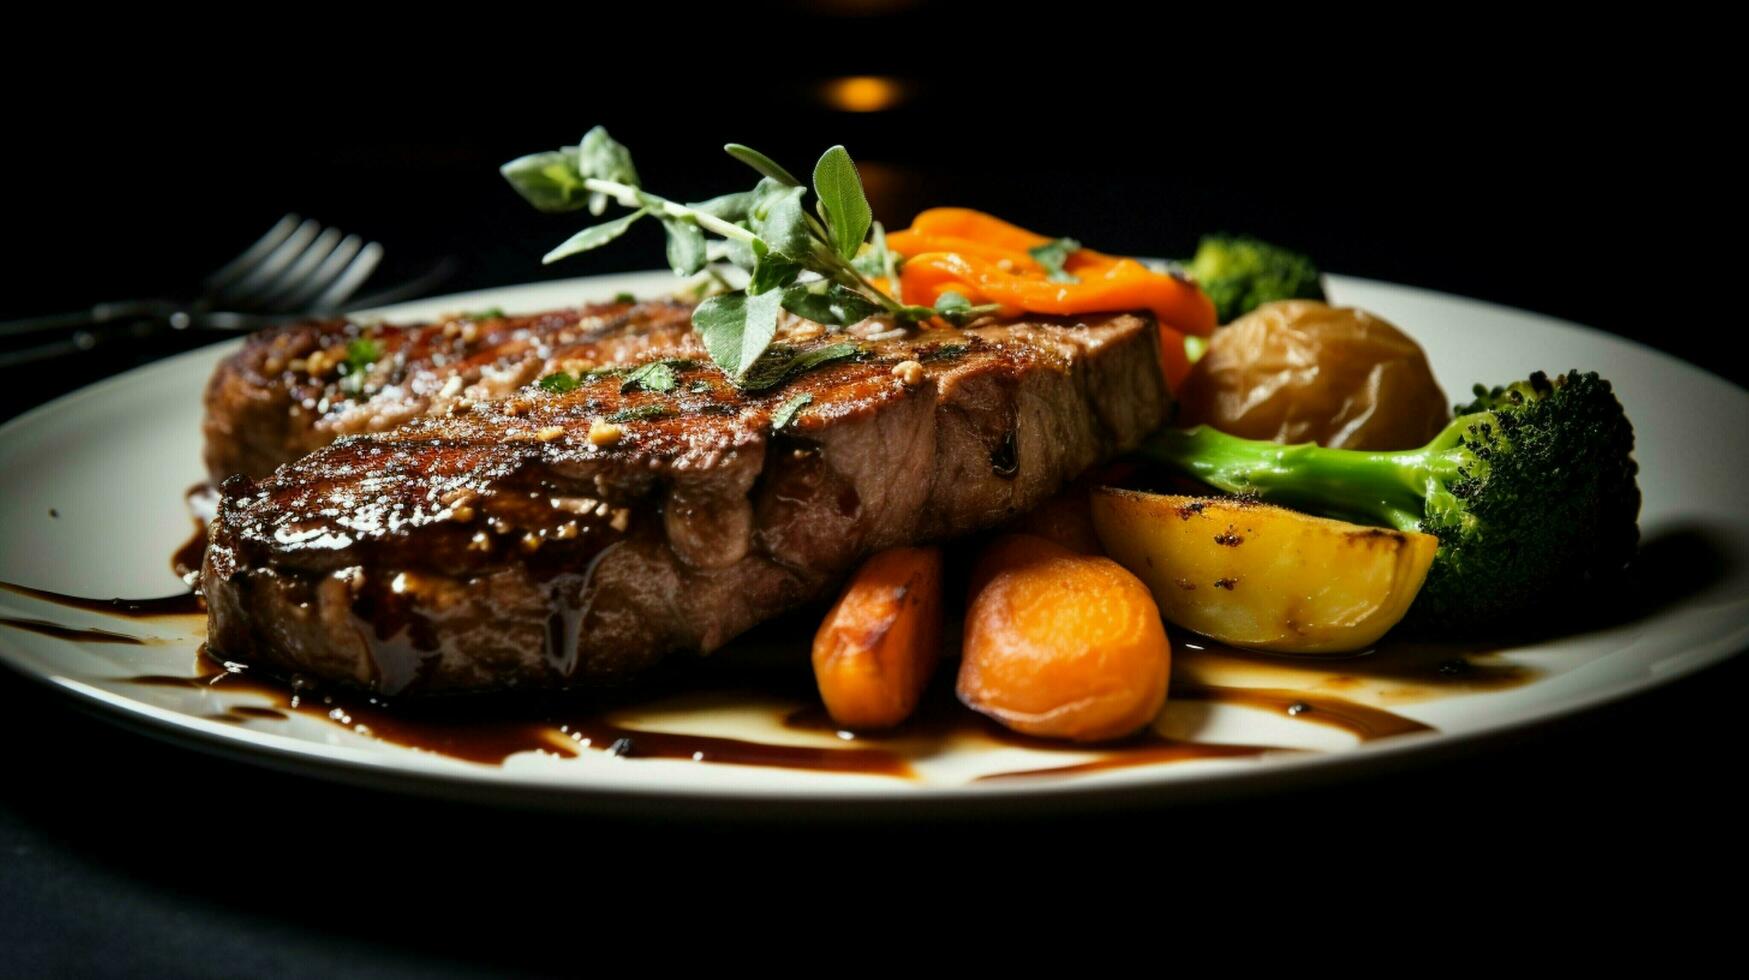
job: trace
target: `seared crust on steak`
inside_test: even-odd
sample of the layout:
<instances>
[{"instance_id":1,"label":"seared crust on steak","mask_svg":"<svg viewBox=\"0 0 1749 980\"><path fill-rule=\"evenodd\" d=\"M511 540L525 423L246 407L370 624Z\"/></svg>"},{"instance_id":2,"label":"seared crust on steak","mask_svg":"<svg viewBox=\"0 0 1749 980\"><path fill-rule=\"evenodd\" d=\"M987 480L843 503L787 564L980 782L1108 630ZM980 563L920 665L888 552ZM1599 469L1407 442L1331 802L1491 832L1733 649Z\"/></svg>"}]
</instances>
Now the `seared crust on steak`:
<instances>
[{"instance_id":1,"label":"seared crust on steak","mask_svg":"<svg viewBox=\"0 0 1749 980\"><path fill-rule=\"evenodd\" d=\"M934 540L992 526L1034 506L1087 466L1134 445L1161 422L1168 402L1159 366L1158 331L1146 317L1126 314L978 326L863 344L859 358L815 369L767 392L740 392L703 359L679 367L672 392L622 391L621 377L597 377L562 395L536 387L453 414L421 416L385 432L348 436L258 481L227 480L202 574L214 654L392 694L593 686L633 675L675 651L709 652L760 621L827 595L860 558L883 547ZM908 387L893 370L904 361L921 362L922 378ZM774 412L807 400L780 431L772 432ZM839 334L797 344L803 348L845 339ZM600 420L619 417L617 438Z\"/></svg>"},{"instance_id":2,"label":"seared crust on steak","mask_svg":"<svg viewBox=\"0 0 1749 980\"><path fill-rule=\"evenodd\" d=\"M430 323L374 326L346 320L304 322L255 334L214 372L205 395L205 461L213 483L236 473L259 478L343 435L383 431L414 417L447 411L458 402L500 398L553 371L636 360L647 350L683 346L691 335L690 304L661 300L641 303L611 303L524 316L464 315ZM346 376L349 345L362 339L380 355L358 376Z\"/></svg>"}]
</instances>

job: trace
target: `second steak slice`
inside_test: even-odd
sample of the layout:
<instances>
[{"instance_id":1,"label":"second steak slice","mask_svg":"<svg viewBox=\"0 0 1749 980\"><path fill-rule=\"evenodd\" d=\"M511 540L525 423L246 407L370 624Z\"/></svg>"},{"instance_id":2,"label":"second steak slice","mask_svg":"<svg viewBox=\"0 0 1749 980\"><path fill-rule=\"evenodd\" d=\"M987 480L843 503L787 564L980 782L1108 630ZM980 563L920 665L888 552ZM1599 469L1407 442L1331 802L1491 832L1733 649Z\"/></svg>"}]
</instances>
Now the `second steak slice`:
<instances>
[{"instance_id":1,"label":"second steak slice","mask_svg":"<svg viewBox=\"0 0 1749 980\"><path fill-rule=\"evenodd\" d=\"M1143 316L1115 315L982 326L862 344L859 358L814 369L768 392L743 393L705 362L677 363L669 391L642 390L618 377L588 378L568 393L528 387L508 399L469 406L459 414L415 419L387 432L347 437L261 479L227 480L202 574L213 654L391 694L592 686L628 677L677 652L708 653L763 620L827 595L860 559L881 548L940 539L993 526L1036 505L1085 468L1136 443L1161 422L1167 405L1154 324ZM922 364L922 378L894 376L905 360Z\"/></svg>"}]
</instances>

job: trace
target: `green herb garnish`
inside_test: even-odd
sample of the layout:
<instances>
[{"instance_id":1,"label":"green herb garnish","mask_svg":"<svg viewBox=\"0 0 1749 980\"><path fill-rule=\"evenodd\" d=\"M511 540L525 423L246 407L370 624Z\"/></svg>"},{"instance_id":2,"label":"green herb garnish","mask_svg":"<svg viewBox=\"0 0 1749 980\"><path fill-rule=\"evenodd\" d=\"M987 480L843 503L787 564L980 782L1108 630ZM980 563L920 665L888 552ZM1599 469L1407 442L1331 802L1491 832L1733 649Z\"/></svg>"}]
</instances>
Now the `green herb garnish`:
<instances>
[{"instance_id":1,"label":"green herb garnish","mask_svg":"<svg viewBox=\"0 0 1749 980\"><path fill-rule=\"evenodd\" d=\"M1080 281L1078 277L1066 271L1064 267L1068 257L1083 246L1077 240L1066 238L1060 238L1028 249L1028 253L1042 266L1047 270L1049 280L1064 283L1076 283Z\"/></svg>"},{"instance_id":2,"label":"green herb garnish","mask_svg":"<svg viewBox=\"0 0 1749 980\"><path fill-rule=\"evenodd\" d=\"M761 153L739 144L728 144L724 150L762 175L754 189L684 205L644 191L626 149L597 126L575 147L522 157L503 166L502 174L531 204L545 211L571 211L587 206L598 214L609 199L634 210L618 219L584 229L544 257L547 263L606 244L644 217L657 217L668 234L668 263L677 273L691 275L705 266L712 249L704 233L719 236L722 255L750 274L748 288L705 298L693 312L693 323L714 363L742 387L774 339L780 309L829 325L845 325L882 313L904 323L937 315L937 309L903 304L872 286L864 271L876 268L890 277L897 267L881 232L874 265L858 255L875 224L855 164L842 146L831 147L813 169L814 215L803 206L808 190L796 177Z\"/></svg>"},{"instance_id":3,"label":"green herb garnish","mask_svg":"<svg viewBox=\"0 0 1749 980\"><path fill-rule=\"evenodd\" d=\"M656 403L621 410L606 416L606 421L614 423L654 419L672 414L672 409L664 404Z\"/></svg>"},{"instance_id":4,"label":"green herb garnish","mask_svg":"<svg viewBox=\"0 0 1749 980\"><path fill-rule=\"evenodd\" d=\"M889 283L896 281L902 258L888 248L883 225L877 221L872 223L872 230L869 245L853 261L853 265L863 276L887 279Z\"/></svg>"},{"instance_id":5,"label":"green herb garnish","mask_svg":"<svg viewBox=\"0 0 1749 980\"><path fill-rule=\"evenodd\" d=\"M924 353L916 358L922 363L930 363L954 359L970 351L970 346L963 344L944 344Z\"/></svg>"},{"instance_id":6,"label":"green herb garnish","mask_svg":"<svg viewBox=\"0 0 1749 980\"><path fill-rule=\"evenodd\" d=\"M368 368L383 356L383 349L377 341L360 337L349 342L346 349L346 358L341 364L343 376L340 382L341 390L350 395L359 395L363 389L364 374Z\"/></svg>"},{"instance_id":7,"label":"green herb garnish","mask_svg":"<svg viewBox=\"0 0 1749 980\"><path fill-rule=\"evenodd\" d=\"M1000 308L998 304L973 305L963 294L951 290L942 292L932 312L957 326L964 326L980 317L996 312Z\"/></svg>"},{"instance_id":8,"label":"green herb garnish","mask_svg":"<svg viewBox=\"0 0 1749 980\"><path fill-rule=\"evenodd\" d=\"M463 314L463 319L476 322L487 320L504 318L506 314L501 307L491 307L479 311Z\"/></svg>"},{"instance_id":9,"label":"green herb garnish","mask_svg":"<svg viewBox=\"0 0 1749 980\"><path fill-rule=\"evenodd\" d=\"M538 380L537 385L545 391L562 394L573 390L580 386L581 380L578 376L563 372L559 372L544 376Z\"/></svg>"},{"instance_id":10,"label":"green herb garnish","mask_svg":"<svg viewBox=\"0 0 1749 980\"><path fill-rule=\"evenodd\" d=\"M763 390L775 387L802 373L833 363L853 359L862 352L856 344L840 342L806 350L800 350L783 345L775 346L765 353L741 381L740 386L747 390Z\"/></svg>"},{"instance_id":11,"label":"green herb garnish","mask_svg":"<svg viewBox=\"0 0 1749 980\"><path fill-rule=\"evenodd\" d=\"M383 353L382 347L377 341L367 338L358 338L348 342L346 364L349 373L355 374L362 372L382 357Z\"/></svg>"},{"instance_id":12,"label":"green herb garnish","mask_svg":"<svg viewBox=\"0 0 1749 980\"><path fill-rule=\"evenodd\" d=\"M635 295L629 292L620 292L615 294L614 299L614 303L625 304L635 303L636 299Z\"/></svg>"},{"instance_id":13,"label":"green herb garnish","mask_svg":"<svg viewBox=\"0 0 1749 980\"><path fill-rule=\"evenodd\" d=\"M544 376L535 383L540 387L552 393L564 393L576 389L586 382L599 378L612 377L627 373L625 368L609 366L595 368L575 374L560 372ZM691 366L689 361L673 361L668 363L678 366Z\"/></svg>"},{"instance_id":14,"label":"green herb garnish","mask_svg":"<svg viewBox=\"0 0 1749 980\"><path fill-rule=\"evenodd\" d=\"M688 362L671 360L658 360L647 363L629 371L624 377L619 391L624 393L639 389L655 392L667 392L673 390L676 384L675 369L688 366Z\"/></svg>"},{"instance_id":15,"label":"green herb garnish","mask_svg":"<svg viewBox=\"0 0 1749 980\"><path fill-rule=\"evenodd\" d=\"M779 431L789 425L800 411L813 401L813 394L801 394L790 399L775 410L771 418L771 422L773 431Z\"/></svg>"}]
</instances>

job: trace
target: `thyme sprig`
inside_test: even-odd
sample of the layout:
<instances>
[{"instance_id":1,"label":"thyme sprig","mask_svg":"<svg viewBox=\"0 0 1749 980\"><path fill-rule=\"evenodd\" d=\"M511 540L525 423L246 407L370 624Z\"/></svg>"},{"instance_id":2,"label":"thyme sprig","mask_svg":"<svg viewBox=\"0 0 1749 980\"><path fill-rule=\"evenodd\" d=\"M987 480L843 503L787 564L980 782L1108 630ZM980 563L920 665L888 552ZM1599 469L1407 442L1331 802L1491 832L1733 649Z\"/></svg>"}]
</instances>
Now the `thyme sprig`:
<instances>
[{"instance_id":1,"label":"thyme sprig","mask_svg":"<svg viewBox=\"0 0 1749 980\"><path fill-rule=\"evenodd\" d=\"M803 206L809 188L779 164L751 147L728 143L724 151L761 175L754 188L695 203L680 203L643 190L629 151L597 126L575 146L519 158L504 165L501 173L524 198L543 211L564 212L586 208L599 216L610 201L632 210L618 218L582 229L543 257L548 263L608 244L647 216L659 220L665 228L669 266L680 276L696 275L719 253L749 274L747 287L702 299L691 319L712 359L738 386L771 372L753 370L771 347L781 310L830 326L845 326L877 315L908 323L939 316L957 323L994 310L994 306L974 306L956 294L947 294L936 308L905 304L873 285L872 276L896 280L900 259L886 248L884 233L874 221L855 163L842 145L827 149L813 169L814 214ZM706 232L723 240L713 247Z\"/></svg>"}]
</instances>

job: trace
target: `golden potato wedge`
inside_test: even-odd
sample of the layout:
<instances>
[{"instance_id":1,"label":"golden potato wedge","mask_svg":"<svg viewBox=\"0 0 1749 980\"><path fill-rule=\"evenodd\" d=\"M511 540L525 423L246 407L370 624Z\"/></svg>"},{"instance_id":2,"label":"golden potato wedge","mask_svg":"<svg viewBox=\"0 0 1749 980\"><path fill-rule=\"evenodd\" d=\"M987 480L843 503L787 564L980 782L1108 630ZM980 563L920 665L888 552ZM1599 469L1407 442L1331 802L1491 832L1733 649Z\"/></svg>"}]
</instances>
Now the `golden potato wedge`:
<instances>
[{"instance_id":1,"label":"golden potato wedge","mask_svg":"<svg viewBox=\"0 0 1749 980\"><path fill-rule=\"evenodd\" d=\"M1094 526L1109 555L1148 584L1166 620L1229 644L1281 652L1328 653L1355 651L1373 644L1404 616L1423 583L1438 546L1432 535L1363 526L1316 517L1261 503L1228 498L1196 498L1100 488L1092 495Z\"/></svg>"}]
</instances>

